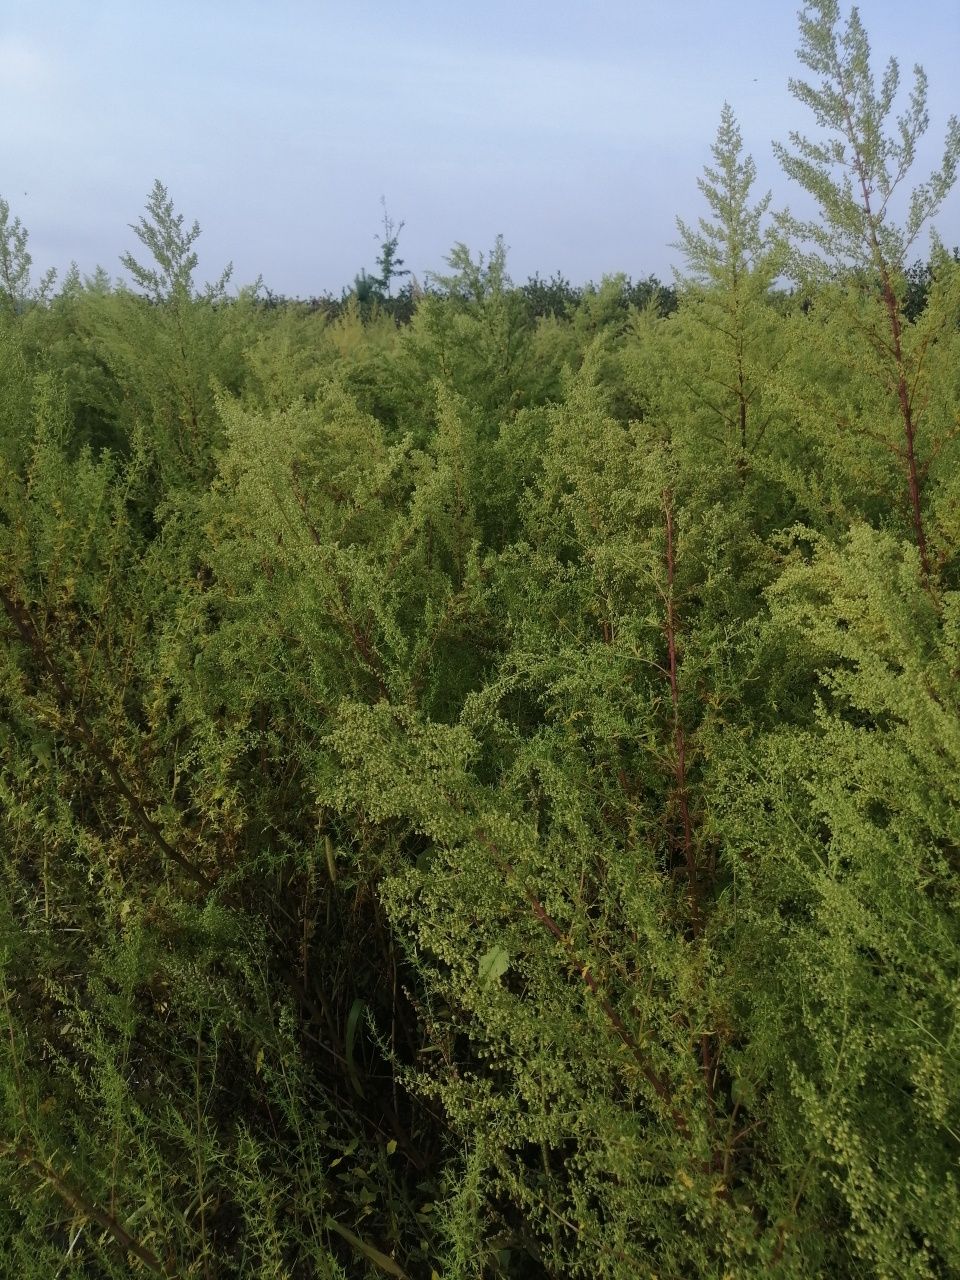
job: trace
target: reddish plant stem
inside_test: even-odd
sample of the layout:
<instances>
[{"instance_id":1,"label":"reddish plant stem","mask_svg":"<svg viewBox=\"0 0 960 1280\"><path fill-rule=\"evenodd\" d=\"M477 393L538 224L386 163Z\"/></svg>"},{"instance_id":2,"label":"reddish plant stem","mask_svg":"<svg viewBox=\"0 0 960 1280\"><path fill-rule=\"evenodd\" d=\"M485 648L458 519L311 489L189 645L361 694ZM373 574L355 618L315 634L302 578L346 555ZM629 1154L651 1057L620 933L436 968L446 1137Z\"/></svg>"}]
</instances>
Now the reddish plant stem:
<instances>
[{"instance_id":1,"label":"reddish plant stem","mask_svg":"<svg viewBox=\"0 0 960 1280\"><path fill-rule=\"evenodd\" d=\"M676 563L672 494L668 488L662 494L665 517L667 582L665 630L668 652L668 676L670 688L673 729L673 795L680 817L682 850L687 873L691 923L695 937L700 935L703 926L700 879L698 871L687 780L687 746L680 706L677 641L678 627L674 594Z\"/></svg>"},{"instance_id":2,"label":"reddish plant stem","mask_svg":"<svg viewBox=\"0 0 960 1280\"><path fill-rule=\"evenodd\" d=\"M843 104L848 140L851 146L853 163L860 185L862 205L866 218L871 252L880 275L882 297L890 328L897 378L897 397L904 433L905 446L901 453L907 464L907 483L914 535L920 558L924 585L929 586L931 570L928 548L922 514L920 469L917 464L915 441L916 428L911 397L904 368L901 313L892 282L890 266L879 241L877 216L873 212L871 190L862 148L852 116L852 112L842 67L838 63L835 70L843 92Z\"/></svg>"},{"instance_id":3,"label":"reddish plant stem","mask_svg":"<svg viewBox=\"0 0 960 1280\"><path fill-rule=\"evenodd\" d=\"M596 999L605 1017L620 1041L629 1049L643 1076L658 1098L666 1105L679 1132L685 1135L689 1129L686 1119L674 1104L668 1081L652 1067L642 1047L616 1010L587 964L576 954L571 940L548 911L533 890L523 885L523 893L539 923L560 943L567 955L569 963ZM502 873L512 879L518 879L515 868L504 858L496 845L481 831L475 837L494 857Z\"/></svg>"},{"instance_id":4,"label":"reddish plant stem","mask_svg":"<svg viewBox=\"0 0 960 1280\"><path fill-rule=\"evenodd\" d=\"M666 488L662 495L665 521L667 579L665 628L668 652L668 674L671 697L674 757L673 786L674 799L679 813L684 863L686 867L691 930L695 939L700 937L704 928L701 879L697 862L693 820L690 808L687 769L687 743L680 705L678 645L678 623L675 600L676 548L672 493ZM702 1032L699 1039L699 1053L704 1082L707 1120L712 1133L716 1131L714 1083L716 1069L711 1033Z\"/></svg>"},{"instance_id":5,"label":"reddish plant stem","mask_svg":"<svg viewBox=\"0 0 960 1280\"><path fill-rule=\"evenodd\" d=\"M899 312L899 306L893 290L887 265L883 261L882 270L882 282L884 302L890 323L897 369L897 393L904 430L907 467L908 488L915 539L919 553L924 581L928 583L931 573L930 561L922 514L921 499L921 484L916 454L915 439L916 426L913 415L913 408L904 368L902 348L902 329Z\"/></svg>"}]
</instances>

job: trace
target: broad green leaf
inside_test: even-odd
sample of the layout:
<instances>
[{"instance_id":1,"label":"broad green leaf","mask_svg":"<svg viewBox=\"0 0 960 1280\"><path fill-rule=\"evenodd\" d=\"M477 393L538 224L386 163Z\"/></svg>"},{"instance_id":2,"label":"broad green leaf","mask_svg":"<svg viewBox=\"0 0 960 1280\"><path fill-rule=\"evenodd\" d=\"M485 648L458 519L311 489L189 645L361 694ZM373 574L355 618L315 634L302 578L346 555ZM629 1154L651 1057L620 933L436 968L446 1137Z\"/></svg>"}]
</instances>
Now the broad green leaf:
<instances>
[{"instance_id":1,"label":"broad green leaf","mask_svg":"<svg viewBox=\"0 0 960 1280\"><path fill-rule=\"evenodd\" d=\"M506 973L509 966L509 953L505 948L499 945L494 945L479 961L479 976L481 984L484 988L488 988Z\"/></svg>"}]
</instances>

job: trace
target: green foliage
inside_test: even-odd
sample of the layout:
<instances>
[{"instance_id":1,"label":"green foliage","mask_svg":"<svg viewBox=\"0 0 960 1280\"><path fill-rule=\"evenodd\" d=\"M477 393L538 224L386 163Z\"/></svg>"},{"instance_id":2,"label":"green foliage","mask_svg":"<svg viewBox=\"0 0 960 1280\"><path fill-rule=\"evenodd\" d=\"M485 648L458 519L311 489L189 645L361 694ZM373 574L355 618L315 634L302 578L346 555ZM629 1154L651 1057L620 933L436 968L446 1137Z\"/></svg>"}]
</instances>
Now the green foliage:
<instances>
[{"instance_id":1,"label":"green foliage","mask_svg":"<svg viewBox=\"0 0 960 1280\"><path fill-rule=\"evenodd\" d=\"M398 256L399 236L405 224L402 220L398 225L391 219L387 210L385 198L381 199L383 210L383 234L380 238L380 249L377 259L378 274L377 283L382 293L390 297L394 280L398 280L410 275L410 271L405 268L404 260Z\"/></svg>"},{"instance_id":2,"label":"green foliage","mask_svg":"<svg viewBox=\"0 0 960 1280\"><path fill-rule=\"evenodd\" d=\"M396 301L392 297L393 282L410 276L411 272L405 268L403 259L398 256L400 234L405 224L401 221L398 225L388 214L385 198L381 197L383 212L383 235L376 238L380 241L380 249L376 260L377 272L369 276L364 268L355 278L352 293L344 296L353 299L362 307L368 309L375 305L381 307L396 315Z\"/></svg>"},{"instance_id":3,"label":"green foliage","mask_svg":"<svg viewBox=\"0 0 960 1280\"><path fill-rule=\"evenodd\" d=\"M129 251L121 255L121 262L143 294L153 303L181 302L195 296L193 275L198 263L198 256L193 247L200 234L200 226L195 220L189 229L184 229L184 214L177 214L166 187L157 179L148 198L145 215L130 227L149 254L152 264L138 262ZM206 287L205 294L211 301L222 298L233 269L228 265L217 282Z\"/></svg>"},{"instance_id":4,"label":"green foliage","mask_svg":"<svg viewBox=\"0 0 960 1280\"><path fill-rule=\"evenodd\" d=\"M563 280L512 287L501 240L488 256L457 246L406 324L381 301L352 298L328 311L196 286L196 228L176 212L158 183L135 230L149 258L124 257L139 292L71 271L54 298L30 289L25 231L0 207L9 265L0 312L0 1272L26 1279L133 1275L447 1279L778 1277L784 1280L960 1275L960 267L937 246L912 306L902 279L911 228L881 234L884 216L841 176L854 152L796 141L796 175L814 181L827 213L817 253L830 254L832 276L810 277L802 299L774 292L785 250L727 107L701 188L710 212L694 228L678 225L689 272L677 306L653 283L618 276L572 291ZM866 38L855 14L837 35L838 10L806 6L801 56L831 87L802 91L824 125L852 108L844 147L857 147L869 185L892 187L924 117L916 97L901 132L883 142L896 77L869 80ZM375 290L387 292L402 264L387 214ZM855 238L877 228L876 248L849 264Z\"/></svg>"},{"instance_id":5,"label":"green foliage","mask_svg":"<svg viewBox=\"0 0 960 1280\"><path fill-rule=\"evenodd\" d=\"M956 1194L958 1058L954 1032L958 993L956 890L960 802L957 792L956 601L952 594L939 611L918 585L916 553L860 525L840 547L817 539L812 557L796 548L771 595L770 637L788 652L813 652L818 671L814 722L778 727L745 745L724 786L733 909L729 922L736 961L754 994L742 1010L755 1032L739 1054L739 1071L770 1108L768 1138L779 1144L786 1168L784 1222L810 1274L837 1273L828 1251L828 1231L842 1231L854 1275L933 1276L953 1274L960 1265L960 1240L949 1204Z\"/></svg>"},{"instance_id":6,"label":"green foliage","mask_svg":"<svg viewBox=\"0 0 960 1280\"><path fill-rule=\"evenodd\" d=\"M774 148L786 172L817 199L823 219L792 224L794 232L812 244L825 263L841 262L882 274L886 267L901 272L923 226L935 215L955 181L960 152L960 119L949 118L942 165L912 191L904 227L896 227L890 215L890 201L914 164L917 144L928 128L927 83L923 69L916 66L908 108L894 120L895 130L886 131L899 86L899 65L891 57L878 86L871 69L869 39L855 6L841 29L838 0L813 0L800 12L800 60L820 80L817 85L791 78L790 91L811 110L827 137L819 143L794 132L789 136L792 150L779 144Z\"/></svg>"},{"instance_id":7,"label":"green foliage","mask_svg":"<svg viewBox=\"0 0 960 1280\"><path fill-rule=\"evenodd\" d=\"M761 289L768 289L780 273L783 259L783 246L774 233L761 227L772 198L768 192L754 207L748 202L756 177L756 167L752 157L742 157L742 136L731 107L724 103L719 129L712 150L716 167L706 167L704 176L697 183L709 205L716 221L712 223L700 217L696 231L678 218L679 245L694 280L708 288L713 287L734 295L743 279L752 276Z\"/></svg>"},{"instance_id":8,"label":"green foliage","mask_svg":"<svg viewBox=\"0 0 960 1280\"><path fill-rule=\"evenodd\" d=\"M796 266L801 275L823 278L833 268L845 273L840 289L844 327L861 338L861 349L888 389L889 406L876 425L861 433L890 451L899 465L922 575L929 586L936 567L931 557L928 482L931 465L953 435L937 435L925 448L919 438L926 397L922 388L923 356L905 339L906 257L924 225L935 215L955 182L960 154L960 119L949 118L942 165L912 191L903 227L894 222L890 204L915 162L917 143L929 125L926 77L918 66L907 110L896 118L894 132L887 126L899 85L898 63L891 58L878 87L871 68L869 41L855 6L841 30L837 0L815 0L800 12L800 59L820 80L818 86L792 79L792 93L811 110L827 137L817 142L792 132L792 150L779 144L775 149L786 172L817 200L821 217L816 223L785 218L782 225L800 240Z\"/></svg>"},{"instance_id":9,"label":"green foliage","mask_svg":"<svg viewBox=\"0 0 960 1280\"><path fill-rule=\"evenodd\" d=\"M767 393L784 350L783 327L770 303L770 292L786 261L786 242L765 221L770 205L769 193L753 206L750 201L757 170L751 157L742 155L742 137L731 108L725 103L713 151L715 167L708 166L698 184L709 205L714 220L700 217L696 231L678 219L679 244L691 276L681 291L679 315L671 326L673 358L663 379L657 417L670 422L673 436L686 438L698 453L707 448L714 458L736 464L743 479L750 468L766 461L762 449L779 425L774 398ZM634 375L641 387L652 381L645 352L640 352Z\"/></svg>"},{"instance_id":10,"label":"green foliage","mask_svg":"<svg viewBox=\"0 0 960 1280\"><path fill-rule=\"evenodd\" d=\"M29 302L42 302L52 289L56 273L51 270L44 276L37 289L31 289L31 276L32 258L27 248L28 234L19 217L10 220L10 207L7 201L0 197L0 311L8 315L21 313Z\"/></svg>"}]
</instances>

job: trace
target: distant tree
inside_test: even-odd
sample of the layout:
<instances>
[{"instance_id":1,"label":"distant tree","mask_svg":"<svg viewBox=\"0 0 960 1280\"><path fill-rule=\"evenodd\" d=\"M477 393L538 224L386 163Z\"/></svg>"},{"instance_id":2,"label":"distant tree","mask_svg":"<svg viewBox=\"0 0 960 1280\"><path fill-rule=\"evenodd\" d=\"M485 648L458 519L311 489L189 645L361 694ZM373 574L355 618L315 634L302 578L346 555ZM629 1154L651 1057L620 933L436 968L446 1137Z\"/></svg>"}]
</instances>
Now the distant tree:
<instances>
[{"instance_id":1,"label":"distant tree","mask_svg":"<svg viewBox=\"0 0 960 1280\"><path fill-rule=\"evenodd\" d=\"M935 253L926 260L918 259L905 271L905 290L903 306L905 315L911 322L917 320L925 310L936 273L936 266L939 254ZM952 256L954 262L960 263L960 248L953 247Z\"/></svg>"},{"instance_id":2,"label":"distant tree","mask_svg":"<svg viewBox=\"0 0 960 1280\"><path fill-rule=\"evenodd\" d=\"M404 267L404 259L398 257L399 236L405 224L402 220L396 224L388 213L385 197L381 197L381 204L383 211L383 235L378 237L380 241L380 251L376 259L378 270L376 283L383 296L390 298L392 291L392 285L394 281L410 276L410 271Z\"/></svg>"},{"instance_id":3,"label":"distant tree","mask_svg":"<svg viewBox=\"0 0 960 1280\"><path fill-rule=\"evenodd\" d=\"M374 277L367 275L366 269L362 268L354 279L352 292L360 306L371 304L379 299L381 295L378 280Z\"/></svg>"},{"instance_id":4,"label":"distant tree","mask_svg":"<svg viewBox=\"0 0 960 1280\"><path fill-rule=\"evenodd\" d=\"M572 285L558 270L550 279L544 280L537 272L518 288L530 318L534 319L542 316L553 315L561 318L568 317L579 304L582 297L582 290Z\"/></svg>"},{"instance_id":5,"label":"distant tree","mask_svg":"<svg viewBox=\"0 0 960 1280\"><path fill-rule=\"evenodd\" d=\"M570 319L584 300L586 294L597 294L597 287L593 284L583 287L574 285L558 271L550 279L543 279L537 272L517 288L531 319L548 315ZM670 285L664 285L654 274L635 282L627 275L617 275L619 293L615 300L616 307L624 316L631 306L642 309L655 302L659 314L667 315L677 308L676 292Z\"/></svg>"},{"instance_id":6,"label":"distant tree","mask_svg":"<svg viewBox=\"0 0 960 1280\"><path fill-rule=\"evenodd\" d=\"M650 275L636 282L627 277L624 286L624 304L642 310L654 304L657 314L662 317L670 315L678 309L678 291L674 286L663 283L656 275Z\"/></svg>"},{"instance_id":7,"label":"distant tree","mask_svg":"<svg viewBox=\"0 0 960 1280\"><path fill-rule=\"evenodd\" d=\"M363 316L375 309L383 311L404 322L408 322L415 307L415 291L411 285L404 287L395 297L392 290L395 282L411 275L398 253L400 233L405 225L403 221L396 223L389 215L385 198L381 197L383 216L383 233L376 237L381 244L376 260L376 270L368 273L365 267L354 277L352 288L344 290L341 301L345 303L354 298Z\"/></svg>"}]
</instances>

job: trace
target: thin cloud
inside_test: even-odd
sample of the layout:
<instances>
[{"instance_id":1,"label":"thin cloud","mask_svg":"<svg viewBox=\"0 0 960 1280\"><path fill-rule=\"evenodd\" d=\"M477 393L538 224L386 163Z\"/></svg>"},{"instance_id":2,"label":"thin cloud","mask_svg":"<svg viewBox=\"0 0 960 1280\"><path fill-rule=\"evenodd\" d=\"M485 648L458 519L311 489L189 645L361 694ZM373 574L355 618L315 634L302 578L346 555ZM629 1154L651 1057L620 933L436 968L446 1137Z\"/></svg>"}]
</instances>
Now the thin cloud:
<instances>
[{"instance_id":1,"label":"thin cloud","mask_svg":"<svg viewBox=\"0 0 960 1280\"><path fill-rule=\"evenodd\" d=\"M0 37L0 101L5 93L34 94L47 90L53 84L55 70L51 58L23 39L8 37Z\"/></svg>"}]
</instances>

